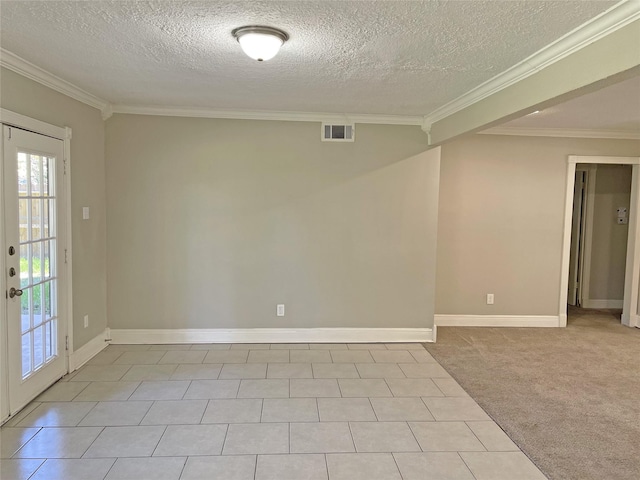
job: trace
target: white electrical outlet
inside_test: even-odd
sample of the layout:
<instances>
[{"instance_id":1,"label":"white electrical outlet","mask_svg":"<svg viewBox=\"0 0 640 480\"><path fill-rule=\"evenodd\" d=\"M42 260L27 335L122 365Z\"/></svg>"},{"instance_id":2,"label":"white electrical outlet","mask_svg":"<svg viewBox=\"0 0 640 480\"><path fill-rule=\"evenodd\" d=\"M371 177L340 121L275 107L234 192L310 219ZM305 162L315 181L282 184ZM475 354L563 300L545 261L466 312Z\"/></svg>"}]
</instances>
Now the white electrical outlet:
<instances>
[{"instance_id":1,"label":"white electrical outlet","mask_svg":"<svg viewBox=\"0 0 640 480\"><path fill-rule=\"evenodd\" d=\"M486 303L489 305L493 305L494 303L494 294L490 293L486 295Z\"/></svg>"},{"instance_id":2,"label":"white electrical outlet","mask_svg":"<svg viewBox=\"0 0 640 480\"><path fill-rule=\"evenodd\" d=\"M282 317L286 316L285 315L285 305L283 304L278 304L277 307L277 316Z\"/></svg>"},{"instance_id":3,"label":"white electrical outlet","mask_svg":"<svg viewBox=\"0 0 640 480\"><path fill-rule=\"evenodd\" d=\"M86 315L84 317L84 328L87 328L89 325L89 317L90 316Z\"/></svg>"}]
</instances>

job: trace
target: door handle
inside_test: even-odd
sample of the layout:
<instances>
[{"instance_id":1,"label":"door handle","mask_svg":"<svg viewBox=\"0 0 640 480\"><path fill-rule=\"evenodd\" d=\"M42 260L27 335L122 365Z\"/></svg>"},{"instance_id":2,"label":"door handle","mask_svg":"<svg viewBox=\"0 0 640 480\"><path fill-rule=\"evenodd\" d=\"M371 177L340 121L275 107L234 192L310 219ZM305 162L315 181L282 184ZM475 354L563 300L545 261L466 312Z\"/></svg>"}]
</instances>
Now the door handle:
<instances>
[{"instance_id":1,"label":"door handle","mask_svg":"<svg viewBox=\"0 0 640 480\"><path fill-rule=\"evenodd\" d=\"M23 294L23 290L19 289L15 289L14 287L11 287L9 291L9 296L10 298L14 298L16 296L20 296Z\"/></svg>"}]
</instances>

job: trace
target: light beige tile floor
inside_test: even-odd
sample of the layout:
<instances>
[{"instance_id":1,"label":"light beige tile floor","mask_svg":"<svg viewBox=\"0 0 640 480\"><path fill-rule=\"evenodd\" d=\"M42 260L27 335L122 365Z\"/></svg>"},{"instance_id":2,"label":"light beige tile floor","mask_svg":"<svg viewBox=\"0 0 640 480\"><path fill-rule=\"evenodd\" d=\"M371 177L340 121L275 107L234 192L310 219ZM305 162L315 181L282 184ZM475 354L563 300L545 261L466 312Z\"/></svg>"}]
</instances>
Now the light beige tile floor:
<instances>
[{"instance_id":1,"label":"light beige tile floor","mask_svg":"<svg viewBox=\"0 0 640 480\"><path fill-rule=\"evenodd\" d=\"M207 479L242 480L539 480L546 478L420 344L202 344L193 345L111 345L76 372L66 376L5 424L0 431L1 480L184 480Z\"/></svg>"}]
</instances>

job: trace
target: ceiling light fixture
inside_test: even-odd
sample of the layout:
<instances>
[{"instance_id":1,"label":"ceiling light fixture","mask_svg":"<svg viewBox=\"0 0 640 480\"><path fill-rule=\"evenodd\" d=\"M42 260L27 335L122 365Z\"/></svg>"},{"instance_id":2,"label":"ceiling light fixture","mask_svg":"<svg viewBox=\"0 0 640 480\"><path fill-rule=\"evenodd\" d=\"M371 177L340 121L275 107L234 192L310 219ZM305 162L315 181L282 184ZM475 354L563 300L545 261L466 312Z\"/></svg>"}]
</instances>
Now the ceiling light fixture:
<instances>
[{"instance_id":1,"label":"ceiling light fixture","mask_svg":"<svg viewBox=\"0 0 640 480\"><path fill-rule=\"evenodd\" d=\"M237 39L240 44L242 49L249 57L258 61L265 61L274 57L278 52L280 48L289 38L288 34L281 30L275 28L263 26L243 26L232 31L232 35Z\"/></svg>"}]
</instances>

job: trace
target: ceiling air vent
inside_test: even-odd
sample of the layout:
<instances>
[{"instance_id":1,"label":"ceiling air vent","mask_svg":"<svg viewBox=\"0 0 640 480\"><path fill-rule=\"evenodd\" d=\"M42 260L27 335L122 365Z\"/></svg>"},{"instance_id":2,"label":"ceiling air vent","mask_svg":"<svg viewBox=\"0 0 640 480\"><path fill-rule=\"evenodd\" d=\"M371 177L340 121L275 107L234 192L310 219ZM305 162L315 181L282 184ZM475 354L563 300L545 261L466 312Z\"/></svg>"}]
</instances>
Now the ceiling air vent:
<instances>
[{"instance_id":1,"label":"ceiling air vent","mask_svg":"<svg viewBox=\"0 0 640 480\"><path fill-rule=\"evenodd\" d=\"M355 132L355 125L351 124L330 124L322 123L322 141L343 142L354 142Z\"/></svg>"}]
</instances>

